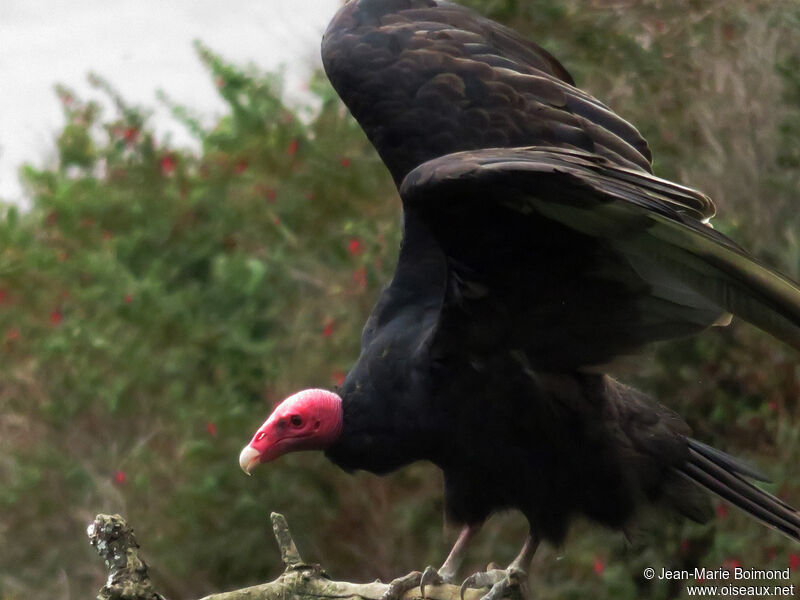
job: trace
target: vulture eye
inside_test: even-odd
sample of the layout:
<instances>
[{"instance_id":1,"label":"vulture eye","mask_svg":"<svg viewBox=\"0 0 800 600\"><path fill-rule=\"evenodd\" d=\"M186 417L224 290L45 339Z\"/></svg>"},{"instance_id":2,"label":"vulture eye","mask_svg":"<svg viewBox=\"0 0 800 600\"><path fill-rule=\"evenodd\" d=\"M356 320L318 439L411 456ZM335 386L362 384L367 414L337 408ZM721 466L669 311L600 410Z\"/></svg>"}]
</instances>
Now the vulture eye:
<instances>
[{"instance_id":1,"label":"vulture eye","mask_svg":"<svg viewBox=\"0 0 800 600\"><path fill-rule=\"evenodd\" d=\"M255 441L259 441L263 439L265 437L266 433L262 431L257 434Z\"/></svg>"},{"instance_id":2,"label":"vulture eye","mask_svg":"<svg viewBox=\"0 0 800 600\"><path fill-rule=\"evenodd\" d=\"M292 415L290 418L291 424L296 427L298 427L302 425L302 420L300 416L298 415Z\"/></svg>"}]
</instances>

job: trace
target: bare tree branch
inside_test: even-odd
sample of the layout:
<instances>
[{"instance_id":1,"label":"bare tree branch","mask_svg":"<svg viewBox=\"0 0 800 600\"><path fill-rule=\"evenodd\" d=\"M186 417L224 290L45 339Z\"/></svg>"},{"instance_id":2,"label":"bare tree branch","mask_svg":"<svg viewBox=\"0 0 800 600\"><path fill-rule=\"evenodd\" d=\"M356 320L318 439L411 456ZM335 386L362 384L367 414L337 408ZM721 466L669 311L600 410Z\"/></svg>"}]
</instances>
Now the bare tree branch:
<instances>
[{"instance_id":1,"label":"bare tree branch","mask_svg":"<svg viewBox=\"0 0 800 600\"><path fill-rule=\"evenodd\" d=\"M203 600L380 600L389 586L379 581L366 584L332 581L319 565L304 562L294 542L284 516L272 512L271 518L274 532L286 570L274 581L246 588L206 596ZM88 533L91 543L105 561L109 571L108 581L98 594L98 600L166 600L155 592L148 574L146 564L139 555L139 547L132 530L121 516L99 514L88 528ZM426 596L428 600L460 600L459 587L452 585L426 586ZM482 590L467 589L463 600L478 600L483 594ZM417 587L404 595L403 600L421 599L419 591Z\"/></svg>"}]
</instances>

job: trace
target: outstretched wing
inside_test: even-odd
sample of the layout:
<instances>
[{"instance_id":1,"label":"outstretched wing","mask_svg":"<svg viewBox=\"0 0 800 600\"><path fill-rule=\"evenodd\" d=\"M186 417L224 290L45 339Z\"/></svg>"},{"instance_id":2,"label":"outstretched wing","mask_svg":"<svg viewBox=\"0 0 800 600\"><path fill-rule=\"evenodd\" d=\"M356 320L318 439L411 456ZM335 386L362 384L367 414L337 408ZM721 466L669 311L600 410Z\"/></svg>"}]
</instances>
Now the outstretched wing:
<instances>
[{"instance_id":1,"label":"outstretched wing","mask_svg":"<svg viewBox=\"0 0 800 600\"><path fill-rule=\"evenodd\" d=\"M428 160L454 152L481 148L544 145L578 149L603 156L620 165L649 172L651 156L647 144L635 128L594 98L573 86L572 79L564 67L543 49L513 31L460 6L436 0L353 0L342 8L330 24L322 42L322 58L328 77L383 159L398 185L410 170Z\"/></svg>"},{"instance_id":2,"label":"outstretched wing","mask_svg":"<svg viewBox=\"0 0 800 600\"><path fill-rule=\"evenodd\" d=\"M446 256L450 275L435 342L487 351L502 338L507 348L520 349L532 366L562 369L600 364L651 341L683 335L702 329L734 313L800 350L800 287L755 259L705 222L711 203L704 195L637 170L620 167L601 157L580 151L541 147L497 148L451 154L423 163L406 177L400 189L405 209L424 222Z\"/></svg>"}]
</instances>

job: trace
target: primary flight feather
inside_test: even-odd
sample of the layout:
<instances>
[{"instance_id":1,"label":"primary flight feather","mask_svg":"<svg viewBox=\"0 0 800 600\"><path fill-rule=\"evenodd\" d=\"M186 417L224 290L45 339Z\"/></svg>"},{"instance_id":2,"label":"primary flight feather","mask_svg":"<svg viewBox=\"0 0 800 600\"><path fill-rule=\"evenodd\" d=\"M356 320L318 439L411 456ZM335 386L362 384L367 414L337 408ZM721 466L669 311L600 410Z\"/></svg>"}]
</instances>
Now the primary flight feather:
<instances>
[{"instance_id":1,"label":"primary flight feather","mask_svg":"<svg viewBox=\"0 0 800 600\"><path fill-rule=\"evenodd\" d=\"M800 514L749 481L763 477L731 456L696 441L681 418L652 399L602 374L602 366L651 342L691 334L739 316L800 350L800 288L708 225L715 206L704 194L653 176L649 147L636 129L595 98L577 88L567 70L546 51L511 30L457 5L436 0L352 0L339 10L325 33L321 52L328 77L390 170L404 203L403 238L397 268L364 327L361 354L337 393L309 389L282 401L240 454L244 470L293 450L319 449L343 469L386 473L417 460L429 460L443 469L447 515L464 529L441 568L395 581L386 595L395 598L414 585L453 581L468 541L494 511L520 509L531 526L523 548L507 570L474 574L464 586L493 585L486 597L496 599L518 582L540 540L561 542L573 517L583 515L612 528L625 529L644 505L658 504L700 522L710 517L707 491L726 499L766 525L800 541Z\"/></svg>"}]
</instances>

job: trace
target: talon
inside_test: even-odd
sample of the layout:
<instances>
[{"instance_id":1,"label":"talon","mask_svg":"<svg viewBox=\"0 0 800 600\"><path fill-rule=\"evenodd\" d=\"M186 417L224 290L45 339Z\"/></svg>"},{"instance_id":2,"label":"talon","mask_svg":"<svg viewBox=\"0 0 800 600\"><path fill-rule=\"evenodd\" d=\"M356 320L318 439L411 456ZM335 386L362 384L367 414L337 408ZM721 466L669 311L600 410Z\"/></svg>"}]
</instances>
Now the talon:
<instances>
[{"instance_id":1,"label":"talon","mask_svg":"<svg viewBox=\"0 0 800 600\"><path fill-rule=\"evenodd\" d=\"M431 585L442 585L445 581L436 569L428 565L422 574L420 581L420 586L421 596L424 600L426 598L425 591L426 586Z\"/></svg>"},{"instance_id":2,"label":"talon","mask_svg":"<svg viewBox=\"0 0 800 600\"><path fill-rule=\"evenodd\" d=\"M480 600L500 600L510 592L512 591L516 592L515 596L522 598L526 597L524 577L526 576L526 571L514 566L509 566L509 568L500 572L505 575L493 584L490 590Z\"/></svg>"},{"instance_id":3,"label":"talon","mask_svg":"<svg viewBox=\"0 0 800 600\"><path fill-rule=\"evenodd\" d=\"M498 581L498 573L504 574L504 571L492 570L491 571L479 572L474 573L465 579L462 583L459 592L461 600L464 600L464 594L467 588L477 589L491 586Z\"/></svg>"},{"instance_id":4,"label":"talon","mask_svg":"<svg viewBox=\"0 0 800 600\"><path fill-rule=\"evenodd\" d=\"M468 582L469 577L468 579L467 577L461 584L459 592L460 600L464 600L464 596L465 590L469 587Z\"/></svg>"}]
</instances>

